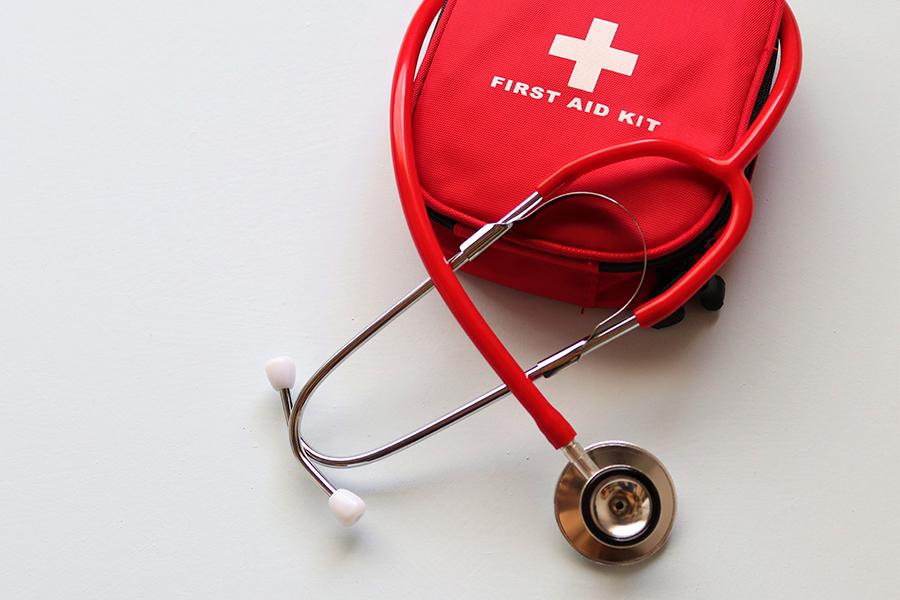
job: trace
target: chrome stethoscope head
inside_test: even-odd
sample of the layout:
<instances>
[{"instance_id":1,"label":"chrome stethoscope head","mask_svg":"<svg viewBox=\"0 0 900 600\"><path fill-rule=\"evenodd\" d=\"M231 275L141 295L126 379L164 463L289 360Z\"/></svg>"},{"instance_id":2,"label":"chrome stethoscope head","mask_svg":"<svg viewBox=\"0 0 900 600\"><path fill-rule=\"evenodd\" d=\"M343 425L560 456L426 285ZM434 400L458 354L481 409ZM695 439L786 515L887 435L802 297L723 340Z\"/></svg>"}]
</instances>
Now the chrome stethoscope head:
<instances>
[{"instance_id":1,"label":"chrome stethoscope head","mask_svg":"<svg viewBox=\"0 0 900 600\"><path fill-rule=\"evenodd\" d=\"M571 447L564 449L570 460L557 482L554 504L557 522L563 535L573 548L588 559L605 564L618 565L635 563L651 556L664 546L672 529L676 507L676 496L671 477L658 459L642 448L624 442L614 441L600 443L587 448Z\"/></svg>"}]
</instances>

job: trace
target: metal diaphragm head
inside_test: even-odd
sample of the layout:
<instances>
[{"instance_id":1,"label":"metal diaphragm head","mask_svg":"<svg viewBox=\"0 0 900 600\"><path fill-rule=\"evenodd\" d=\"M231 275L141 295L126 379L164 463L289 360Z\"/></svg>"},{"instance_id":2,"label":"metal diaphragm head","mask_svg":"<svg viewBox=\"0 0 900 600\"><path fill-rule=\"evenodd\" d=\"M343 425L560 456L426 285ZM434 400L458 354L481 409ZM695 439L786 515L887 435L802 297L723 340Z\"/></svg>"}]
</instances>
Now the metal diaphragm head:
<instances>
[{"instance_id":1,"label":"metal diaphragm head","mask_svg":"<svg viewBox=\"0 0 900 600\"><path fill-rule=\"evenodd\" d=\"M599 468L588 480L571 464L565 467L558 482L554 501L557 521L564 536L577 551L591 560L606 564L630 564L646 559L664 546L672 529L676 506L675 490L670 476L658 459L642 448L623 442L604 442L587 448L586 451Z\"/></svg>"}]
</instances>

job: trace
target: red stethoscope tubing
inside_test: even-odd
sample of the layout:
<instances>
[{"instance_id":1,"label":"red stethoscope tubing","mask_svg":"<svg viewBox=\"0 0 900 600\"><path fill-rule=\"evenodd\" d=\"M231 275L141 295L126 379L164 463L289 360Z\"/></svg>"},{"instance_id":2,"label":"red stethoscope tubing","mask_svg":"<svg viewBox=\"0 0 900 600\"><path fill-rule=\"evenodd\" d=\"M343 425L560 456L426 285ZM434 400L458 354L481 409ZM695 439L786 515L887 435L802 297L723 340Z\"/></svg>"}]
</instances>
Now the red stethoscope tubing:
<instances>
[{"instance_id":1,"label":"red stethoscope tubing","mask_svg":"<svg viewBox=\"0 0 900 600\"><path fill-rule=\"evenodd\" d=\"M715 243L682 278L660 295L644 303L632 312L642 327L649 327L665 318L684 304L719 270L737 247L749 227L753 206L752 192L744 171L774 130L787 108L799 78L802 52L799 31L792 11L785 5L781 31L782 60L777 78L766 104L747 133L726 157L713 157L675 140L653 139L636 140L600 150L568 163L537 186L538 193L547 198L586 173L616 162L651 156L669 158L698 169L720 181L729 189L732 199L732 213L729 221ZM425 0L416 12L402 42L394 76L391 104L391 142L396 181L405 217L418 253L437 290L460 325L488 363L531 416L540 430L555 448L560 448L575 440L575 430L551 404L529 378L492 330L474 305L446 260L428 218L416 167L412 127L414 82L420 51L435 18L444 4L444 0Z\"/></svg>"},{"instance_id":2,"label":"red stethoscope tubing","mask_svg":"<svg viewBox=\"0 0 900 600\"><path fill-rule=\"evenodd\" d=\"M540 430L556 449L571 443L575 436L575 430L561 414L555 409L527 376L478 311L448 264L431 227L426 211L416 167L412 129L412 101L416 67L420 51L434 18L444 4L443 0L425 0L416 13L402 42L394 76L391 112L392 153L396 180L404 214L416 248L435 287L458 322L488 363L532 417Z\"/></svg>"}]
</instances>

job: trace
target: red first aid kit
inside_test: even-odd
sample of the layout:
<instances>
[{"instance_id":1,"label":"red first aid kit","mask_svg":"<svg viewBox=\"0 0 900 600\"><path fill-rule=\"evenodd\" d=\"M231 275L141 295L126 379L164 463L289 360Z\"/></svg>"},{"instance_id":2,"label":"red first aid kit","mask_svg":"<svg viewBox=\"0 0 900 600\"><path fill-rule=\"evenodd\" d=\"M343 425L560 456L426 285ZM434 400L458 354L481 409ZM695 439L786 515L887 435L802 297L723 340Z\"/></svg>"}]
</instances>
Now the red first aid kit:
<instances>
[{"instance_id":1,"label":"red first aid kit","mask_svg":"<svg viewBox=\"0 0 900 600\"><path fill-rule=\"evenodd\" d=\"M681 141L716 157L733 149L765 102L775 73L779 30L784 6L782 0L637 0L552 2L547 0L447 0L417 75L414 99L413 128L421 187L438 238L448 255L457 250L460 242L486 223L498 220L533 190L536 182L562 165L595 150L636 139L661 138ZM464 269L473 274L523 291L587 307L616 307L629 298L642 273L644 254L640 236L623 211L585 195L561 202L524 224ZM718 183L688 166L663 158L640 158L608 166L577 181L566 190L606 194L627 208L637 219L645 239L649 269L643 297L653 296L683 274L714 240L731 213L728 192Z\"/></svg>"}]
</instances>

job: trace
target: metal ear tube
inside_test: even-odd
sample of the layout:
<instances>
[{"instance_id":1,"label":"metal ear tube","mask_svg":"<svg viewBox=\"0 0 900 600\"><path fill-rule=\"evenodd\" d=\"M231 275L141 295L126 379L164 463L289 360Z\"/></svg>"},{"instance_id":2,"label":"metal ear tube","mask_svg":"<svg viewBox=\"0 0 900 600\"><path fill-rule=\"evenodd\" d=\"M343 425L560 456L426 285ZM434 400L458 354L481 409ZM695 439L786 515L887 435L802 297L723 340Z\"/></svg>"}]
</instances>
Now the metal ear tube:
<instances>
[{"instance_id":1,"label":"metal ear tube","mask_svg":"<svg viewBox=\"0 0 900 600\"><path fill-rule=\"evenodd\" d=\"M300 434L303 410L314 392L327 376L368 340L433 289L432 280L425 280L337 351L304 385L294 402L291 394L296 370L292 359L285 357L273 358L266 366L266 373L273 388L279 391L296 457L329 497L329 508L342 525L351 526L365 513L365 503L355 494L332 484L317 465L339 468L355 467L378 461L415 444L476 412L509 394L509 387L501 385L431 422L389 443L368 452L346 457L329 456L312 448ZM524 372L529 379L549 378L576 362L585 355L638 328L637 320L626 310L640 291L646 271L646 242L636 217L621 204L609 197L591 192L571 192L545 200L537 194L532 195L501 220L484 226L461 244L459 252L447 261L454 271L477 257L512 229L516 223L528 219L559 201L576 196L589 196L610 203L627 214L640 238L644 253L643 272L634 292L623 307L599 323L590 334L541 360ZM593 489L610 465L597 463L590 447L586 450L574 440L560 449L568 461L559 482L566 482L564 498L570 498L578 486ZM582 531L598 531L606 527L616 531L623 528L614 524L632 517L637 508L636 501L623 505L638 480L617 480L613 483L619 486L615 495L609 492L610 485L601 486L603 498L615 503L612 509L581 512ZM613 564L622 545L614 546L615 550L599 555L583 552L564 528L563 533L573 546L589 558ZM571 527L573 522L570 514L561 520L557 501L557 521ZM639 506L645 512L657 511L658 503ZM669 527L675 510L667 512ZM655 527L657 520L644 519ZM635 556L633 551L626 555L630 561Z\"/></svg>"}]
</instances>

